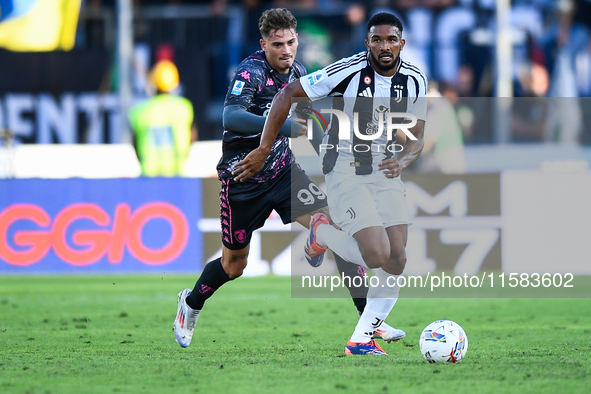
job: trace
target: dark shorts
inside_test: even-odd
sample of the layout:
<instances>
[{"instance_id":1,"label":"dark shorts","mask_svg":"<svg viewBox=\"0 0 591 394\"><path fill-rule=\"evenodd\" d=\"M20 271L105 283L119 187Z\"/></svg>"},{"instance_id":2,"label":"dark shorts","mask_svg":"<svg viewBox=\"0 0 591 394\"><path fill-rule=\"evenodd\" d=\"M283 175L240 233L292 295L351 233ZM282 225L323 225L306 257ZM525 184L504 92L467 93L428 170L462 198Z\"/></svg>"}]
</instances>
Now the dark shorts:
<instances>
[{"instance_id":1,"label":"dark shorts","mask_svg":"<svg viewBox=\"0 0 591 394\"><path fill-rule=\"evenodd\" d=\"M279 214L284 224L290 223L301 216L327 206L327 197L310 179L306 174L297 164L293 164L290 170L284 171L275 178L263 183L256 183L248 182L244 183L223 179L220 194L220 217L222 232L222 241L224 246L231 250L237 250L245 248L250 242L252 234L256 229L261 228L274 209Z\"/></svg>"}]
</instances>

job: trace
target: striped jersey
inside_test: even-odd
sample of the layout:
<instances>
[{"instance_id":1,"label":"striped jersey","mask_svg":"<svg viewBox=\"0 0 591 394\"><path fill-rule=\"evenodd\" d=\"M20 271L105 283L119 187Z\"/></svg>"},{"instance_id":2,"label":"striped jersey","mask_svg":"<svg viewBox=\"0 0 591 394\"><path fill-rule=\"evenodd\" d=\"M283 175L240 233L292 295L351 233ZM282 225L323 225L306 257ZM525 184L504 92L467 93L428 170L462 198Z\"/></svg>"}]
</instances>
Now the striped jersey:
<instances>
[{"instance_id":1,"label":"striped jersey","mask_svg":"<svg viewBox=\"0 0 591 394\"><path fill-rule=\"evenodd\" d=\"M313 100L325 97L335 97L332 101L332 109L339 109L346 114L350 123L351 139L339 139L339 124L333 116L320 148L324 174L333 171L358 175L367 175L378 171L378 165L383 159L393 156L400 147L395 145L395 130L390 141L387 137L385 121L388 113L411 113L419 120L426 120L428 79L419 68L401 58L393 76L387 77L378 74L369 63L369 52L362 52L353 56L342 59L318 71L300 78L300 82L308 97ZM400 118L391 123L408 123L409 119ZM372 137L360 138L353 131L356 126L360 134ZM376 136L381 130L381 137Z\"/></svg>"}]
</instances>

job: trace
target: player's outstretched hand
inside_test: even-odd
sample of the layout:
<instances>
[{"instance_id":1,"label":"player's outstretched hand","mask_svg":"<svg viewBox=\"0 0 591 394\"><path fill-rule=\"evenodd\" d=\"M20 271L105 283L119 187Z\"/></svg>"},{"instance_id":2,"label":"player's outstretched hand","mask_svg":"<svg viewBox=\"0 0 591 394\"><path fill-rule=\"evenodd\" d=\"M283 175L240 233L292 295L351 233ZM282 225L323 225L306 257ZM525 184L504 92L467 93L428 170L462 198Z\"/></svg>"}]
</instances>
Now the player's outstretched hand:
<instances>
[{"instance_id":1,"label":"player's outstretched hand","mask_svg":"<svg viewBox=\"0 0 591 394\"><path fill-rule=\"evenodd\" d=\"M293 117L292 116L291 120L302 125L297 135L298 136L293 136L296 138L307 134L307 131L306 120L301 118Z\"/></svg>"},{"instance_id":2,"label":"player's outstretched hand","mask_svg":"<svg viewBox=\"0 0 591 394\"><path fill-rule=\"evenodd\" d=\"M382 160L378 166L379 170L384 172L384 175L388 178L392 178L396 177L401 174L402 169L399 162L396 158L389 158Z\"/></svg>"},{"instance_id":3,"label":"player's outstretched hand","mask_svg":"<svg viewBox=\"0 0 591 394\"><path fill-rule=\"evenodd\" d=\"M236 164L234 171L231 173L234 177L234 181L238 181L243 182L247 181L260 171L261 171L268 155L264 153L258 148L249 153L244 159Z\"/></svg>"}]
</instances>

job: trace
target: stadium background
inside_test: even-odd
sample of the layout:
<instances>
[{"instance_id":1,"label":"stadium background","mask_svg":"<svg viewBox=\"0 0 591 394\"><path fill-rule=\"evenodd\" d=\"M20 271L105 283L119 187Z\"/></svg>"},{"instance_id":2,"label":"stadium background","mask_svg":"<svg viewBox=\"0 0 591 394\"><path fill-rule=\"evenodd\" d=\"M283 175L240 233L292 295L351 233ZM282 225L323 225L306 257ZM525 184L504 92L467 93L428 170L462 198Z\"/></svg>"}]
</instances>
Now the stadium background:
<instances>
[{"instance_id":1,"label":"stadium background","mask_svg":"<svg viewBox=\"0 0 591 394\"><path fill-rule=\"evenodd\" d=\"M556 70L558 53L554 32L569 1L515 1L510 6L503 22L499 18L501 3L483 0L417 2L379 1L358 3L323 0L304 2L182 2L136 1L130 14L125 2L83 1L71 51L60 44L34 52L11 47L10 36L1 36L0 62L0 127L4 143L0 154L0 202L0 273L196 272L219 250L216 219L218 186L213 169L220 155L221 111L230 75L242 58L258 48L257 19L264 8L287 5L299 19L300 58L312 72L331 61L363 49L364 24L370 14L383 9L395 12L403 20L407 42L403 55L424 68L430 78L450 91L457 109L468 106L477 122L462 123L466 164L462 174L433 175L412 167L405 173L411 209L417 219L409 238L410 271L421 273L436 269L477 271L481 269L533 272L542 268L557 271L555 262L561 260L560 270L590 275L588 242L591 213L584 197L590 195L591 129L590 125L591 55L588 48L577 55L569 85ZM141 179L123 113L130 104L148 96L146 72L163 52L172 57L181 72L181 93L193 102L200 133L191 150L186 179ZM290 274L289 247L295 240L273 217L256 238L247 275ZM540 113L556 107L577 109L555 124L551 134L544 132L543 120L533 133L518 125L540 122ZM510 74L503 73L499 26L510 25ZM498 109L505 104L511 109L525 107L525 122L498 123ZM296 145L298 160L314 176L321 175L314 167L316 157L307 146ZM539 65L550 78L544 89L533 89L527 77ZM133 15L127 38L134 44L126 53L123 14ZM172 245L182 225L187 227L181 245ZM131 69L123 75L126 55ZM125 87L129 88L131 101L125 102Z\"/></svg>"},{"instance_id":2,"label":"stadium background","mask_svg":"<svg viewBox=\"0 0 591 394\"><path fill-rule=\"evenodd\" d=\"M589 299L591 218L590 61L589 46L570 63L557 62L557 25L574 2L549 0L378 0L355 3L331 0L278 1L236 0L191 1L125 0L0 0L0 53L0 393L215 393L340 392L577 393L588 392L591 360ZM204 308L190 349L179 348L170 330L178 290L192 285L203 262L219 252L218 183L213 169L221 153L221 105L233 67L258 46L256 22L263 8L278 5L292 9L300 21L300 57L310 70L361 49L365 20L378 9L392 10L403 19L408 44L403 54L418 64L449 93L464 135L465 170L454 174L427 172L417 165L403 174L414 223L408 236L409 275L435 270L448 275L477 272L573 272L576 291L556 296L496 289L450 298L409 298L406 288L387 323L405 329L407 338L385 346L391 357L344 357L343 345L358 316L349 299L295 298L293 279L304 264L298 244L305 235L271 218L253 238L247 277L220 289ZM182 91L195 105L201 140L192 145L186 178L142 178L123 114L130 103L146 97L146 71L161 54L173 54L181 72ZM444 317L460 323L470 339L470 352L460 365L426 364L418 349L418 338L426 324ZM322 184L316 157L305 138L292 142L299 162ZM328 260L317 271L329 276L335 269ZM546 76L556 82L552 91Z\"/></svg>"}]
</instances>

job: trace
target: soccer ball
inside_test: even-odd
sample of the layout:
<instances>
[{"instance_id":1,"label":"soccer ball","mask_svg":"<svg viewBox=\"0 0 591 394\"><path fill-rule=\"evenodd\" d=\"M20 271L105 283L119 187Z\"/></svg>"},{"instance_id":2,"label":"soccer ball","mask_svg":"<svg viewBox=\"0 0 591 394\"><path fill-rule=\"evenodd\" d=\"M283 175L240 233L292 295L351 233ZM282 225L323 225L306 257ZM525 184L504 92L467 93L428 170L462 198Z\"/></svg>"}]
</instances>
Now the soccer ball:
<instances>
[{"instance_id":1,"label":"soccer ball","mask_svg":"<svg viewBox=\"0 0 591 394\"><path fill-rule=\"evenodd\" d=\"M422 331L419 342L421 354L430 363L446 362L456 363L460 362L465 356L468 349L468 339L464 331L461 326L454 322L449 320L439 320L430 324Z\"/></svg>"}]
</instances>

